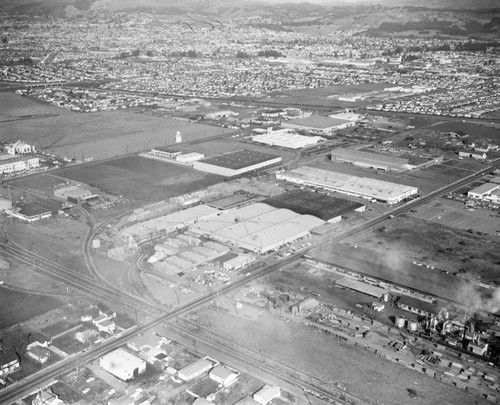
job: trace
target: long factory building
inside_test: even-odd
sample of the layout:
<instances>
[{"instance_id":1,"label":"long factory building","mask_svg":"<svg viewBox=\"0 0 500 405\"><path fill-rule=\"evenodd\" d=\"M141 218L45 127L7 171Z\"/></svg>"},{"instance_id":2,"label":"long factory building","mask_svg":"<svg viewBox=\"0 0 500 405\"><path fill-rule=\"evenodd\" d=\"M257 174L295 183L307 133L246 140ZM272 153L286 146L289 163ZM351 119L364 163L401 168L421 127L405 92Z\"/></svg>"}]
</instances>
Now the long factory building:
<instances>
[{"instance_id":1,"label":"long factory building","mask_svg":"<svg viewBox=\"0 0 500 405\"><path fill-rule=\"evenodd\" d=\"M200 221L190 226L191 231L200 235L220 242L227 243L252 252L260 254L276 249L285 244L310 235L310 230L326 223L325 221L311 215L301 215L287 209L278 209L263 203L258 203L231 210L221 215Z\"/></svg>"},{"instance_id":2,"label":"long factory building","mask_svg":"<svg viewBox=\"0 0 500 405\"><path fill-rule=\"evenodd\" d=\"M236 176L271 166L279 164L282 160L281 156L243 149L238 151L223 154L209 158L198 160L193 162L193 168L205 172L228 177Z\"/></svg>"},{"instance_id":3,"label":"long factory building","mask_svg":"<svg viewBox=\"0 0 500 405\"><path fill-rule=\"evenodd\" d=\"M277 179L308 186L317 187L345 194L368 199L374 199L392 205L418 193L418 188L401 184L383 181L375 179L355 176L307 166L303 166L290 171L280 172L276 174Z\"/></svg>"}]
</instances>

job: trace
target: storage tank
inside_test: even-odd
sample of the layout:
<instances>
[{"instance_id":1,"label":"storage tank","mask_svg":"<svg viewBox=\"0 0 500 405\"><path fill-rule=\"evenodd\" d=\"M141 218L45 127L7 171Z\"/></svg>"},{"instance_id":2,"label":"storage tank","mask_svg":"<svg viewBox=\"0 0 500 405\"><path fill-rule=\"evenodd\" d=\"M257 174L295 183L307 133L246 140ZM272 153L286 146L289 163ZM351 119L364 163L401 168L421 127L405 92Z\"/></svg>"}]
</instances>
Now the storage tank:
<instances>
[{"instance_id":1,"label":"storage tank","mask_svg":"<svg viewBox=\"0 0 500 405\"><path fill-rule=\"evenodd\" d=\"M396 316L395 321L395 323L396 327L401 328L403 328L405 326L405 322L406 322L405 318L401 316Z\"/></svg>"},{"instance_id":2,"label":"storage tank","mask_svg":"<svg viewBox=\"0 0 500 405\"><path fill-rule=\"evenodd\" d=\"M453 324L449 321L446 321L443 325L442 334L447 334L451 333L452 325Z\"/></svg>"},{"instance_id":3,"label":"storage tank","mask_svg":"<svg viewBox=\"0 0 500 405\"><path fill-rule=\"evenodd\" d=\"M408 330L412 332L416 332L418 327L418 322L413 320L412 320L408 322Z\"/></svg>"},{"instance_id":4,"label":"storage tank","mask_svg":"<svg viewBox=\"0 0 500 405\"><path fill-rule=\"evenodd\" d=\"M384 292L382 296L383 303L384 302L388 302L390 297L390 294L388 292Z\"/></svg>"}]
</instances>

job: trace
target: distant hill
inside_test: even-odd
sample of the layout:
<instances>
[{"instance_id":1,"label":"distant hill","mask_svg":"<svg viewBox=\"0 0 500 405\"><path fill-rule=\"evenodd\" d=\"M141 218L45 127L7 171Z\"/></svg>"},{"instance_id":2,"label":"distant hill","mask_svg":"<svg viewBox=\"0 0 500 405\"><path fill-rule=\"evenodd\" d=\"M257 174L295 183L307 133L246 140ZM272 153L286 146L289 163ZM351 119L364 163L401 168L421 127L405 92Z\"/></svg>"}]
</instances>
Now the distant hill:
<instances>
[{"instance_id":1,"label":"distant hill","mask_svg":"<svg viewBox=\"0 0 500 405\"><path fill-rule=\"evenodd\" d=\"M273 0L262 1L252 0L0 0L0 12L15 14L64 16L68 17L101 12L130 11L152 12L173 16L199 15L216 20L255 16L278 16L287 22L269 29L291 30L324 25L330 26L334 29L347 29L354 28L363 30L369 34L380 35L410 31L426 31L446 35L460 35L483 34L492 36L500 34L500 3L496 0L420 0L417 7L414 0L312 0L308 2Z\"/></svg>"}]
</instances>

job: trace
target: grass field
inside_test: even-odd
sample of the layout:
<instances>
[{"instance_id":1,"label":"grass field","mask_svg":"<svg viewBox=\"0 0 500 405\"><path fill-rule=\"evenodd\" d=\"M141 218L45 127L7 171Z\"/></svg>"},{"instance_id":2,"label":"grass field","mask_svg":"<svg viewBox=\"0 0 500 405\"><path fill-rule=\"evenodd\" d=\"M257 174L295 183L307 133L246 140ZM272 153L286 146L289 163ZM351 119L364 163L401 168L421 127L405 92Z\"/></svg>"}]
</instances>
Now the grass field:
<instances>
[{"instance_id":1,"label":"grass field","mask_svg":"<svg viewBox=\"0 0 500 405\"><path fill-rule=\"evenodd\" d=\"M149 203L167 199L178 195L185 194L221 181L223 177L199 172L187 167L137 156L130 156L109 161L82 166L76 166L64 169L58 172L60 176L87 184L114 195L121 195L129 199Z\"/></svg>"},{"instance_id":2,"label":"grass field","mask_svg":"<svg viewBox=\"0 0 500 405\"><path fill-rule=\"evenodd\" d=\"M452 120L444 122L434 125L433 124L433 129L445 132L454 131L452 132L462 131L469 135L473 139L489 139L495 142L500 142L500 128L495 127L487 125L483 125L469 122L465 122L457 120L451 121Z\"/></svg>"},{"instance_id":3,"label":"grass field","mask_svg":"<svg viewBox=\"0 0 500 405\"><path fill-rule=\"evenodd\" d=\"M211 126L191 123L173 119L156 117L131 111L122 111L100 112L89 114L81 114L50 106L19 96L0 92L0 129L4 141L11 142L21 139L35 145L39 149L62 156L79 159L93 157L97 159L138 152L154 146L174 144L176 132L181 131L183 142L196 140L230 133L232 130Z\"/></svg>"},{"instance_id":4,"label":"grass field","mask_svg":"<svg viewBox=\"0 0 500 405\"><path fill-rule=\"evenodd\" d=\"M40 295L29 294L13 291L0 287L0 330L17 324L49 311L63 304L57 299Z\"/></svg>"}]
</instances>

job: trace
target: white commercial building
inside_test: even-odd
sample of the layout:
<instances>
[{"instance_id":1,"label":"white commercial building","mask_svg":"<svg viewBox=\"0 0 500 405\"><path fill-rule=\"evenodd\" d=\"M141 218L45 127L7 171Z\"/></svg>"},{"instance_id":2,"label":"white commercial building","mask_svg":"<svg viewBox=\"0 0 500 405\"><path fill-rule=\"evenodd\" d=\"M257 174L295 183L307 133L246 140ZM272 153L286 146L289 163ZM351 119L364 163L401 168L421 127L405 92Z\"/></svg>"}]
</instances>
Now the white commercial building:
<instances>
[{"instance_id":1,"label":"white commercial building","mask_svg":"<svg viewBox=\"0 0 500 405\"><path fill-rule=\"evenodd\" d=\"M205 114L204 118L206 119L219 120L223 118L226 118L239 115L239 113L229 110L220 110L222 111L218 111Z\"/></svg>"},{"instance_id":2,"label":"white commercial building","mask_svg":"<svg viewBox=\"0 0 500 405\"><path fill-rule=\"evenodd\" d=\"M335 131L347 128L355 125L355 121L321 116L313 116L305 118L292 120L293 121L285 121L280 124L285 128L290 128L298 130L304 130L308 132L320 135L331 135Z\"/></svg>"},{"instance_id":3,"label":"white commercial building","mask_svg":"<svg viewBox=\"0 0 500 405\"><path fill-rule=\"evenodd\" d=\"M178 377L185 381L189 381L201 375L206 372L207 372L213 368L215 364L207 358L201 358L178 371Z\"/></svg>"},{"instance_id":4,"label":"white commercial building","mask_svg":"<svg viewBox=\"0 0 500 405\"><path fill-rule=\"evenodd\" d=\"M280 388L275 386L265 385L262 389L257 392L253 394L253 399L262 405L266 405L267 404L274 399L279 397L281 394Z\"/></svg>"},{"instance_id":5,"label":"white commercial building","mask_svg":"<svg viewBox=\"0 0 500 405\"><path fill-rule=\"evenodd\" d=\"M310 215L301 215L287 209L278 209L263 203L258 203L228 211L228 212L215 218L198 222L190 227L191 231L224 243L229 243L249 251L260 254L274 250L285 244L310 235L310 230L325 223L325 221Z\"/></svg>"},{"instance_id":6,"label":"white commercial building","mask_svg":"<svg viewBox=\"0 0 500 405\"><path fill-rule=\"evenodd\" d=\"M494 202L500 201L500 184L491 183L487 183L479 186L467 192L468 197L481 200L488 200Z\"/></svg>"},{"instance_id":7,"label":"white commercial building","mask_svg":"<svg viewBox=\"0 0 500 405\"><path fill-rule=\"evenodd\" d=\"M13 157L10 155L0 156L0 173L7 174L29 170L36 168L40 166L40 162L38 157Z\"/></svg>"},{"instance_id":8,"label":"white commercial building","mask_svg":"<svg viewBox=\"0 0 500 405\"><path fill-rule=\"evenodd\" d=\"M277 179L283 180L298 184L321 188L349 195L370 199L374 199L391 204L397 203L413 195L418 194L418 188L401 184L383 181L371 178L354 176L327 170L307 166L303 166L293 170L276 174Z\"/></svg>"},{"instance_id":9,"label":"white commercial building","mask_svg":"<svg viewBox=\"0 0 500 405\"><path fill-rule=\"evenodd\" d=\"M103 356L99 359L99 366L111 374L124 381L129 381L146 370L146 361L136 356L121 348L119 348Z\"/></svg>"},{"instance_id":10,"label":"white commercial building","mask_svg":"<svg viewBox=\"0 0 500 405\"><path fill-rule=\"evenodd\" d=\"M408 159L366 151L346 148L338 148L331 151L331 160L334 161L349 163L359 167L377 169L400 172L411 169L408 163Z\"/></svg>"},{"instance_id":11,"label":"white commercial building","mask_svg":"<svg viewBox=\"0 0 500 405\"><path fill-rule=\"evenodd\" d=\"M191 152L193 153L181 154L177 156L176 157L176 161L183 163L192 163L192 162L200 160L204 158L204 154L195 152Z\"/></svg>"},{"instance_id":12,"label":"white commercial building","mask_svg":"<svg viewBox=\"0 0 500 405\"><path fill-rule=\"evenodd\" d=\"M237 380L240 375L240 373L226 366L219 365L213 368L209 374L209 378L215 381L221 385L225 387L229 386Z\"/></svg>"},{"instance_id":13,"label":"white commercial building","mask_svg":"<svg viewBox=\"0 0 500 405\"><path fill-rule=\"evenodd\" d=\"M294 149L299 149L325 141L325 139L319 136L305 136L294 133L293 130L287 129L281 129L283 130L270 131L260 135L252 136L252 141L265 144L272 146L276 146Z\"/></svg>"}]
</instances>

